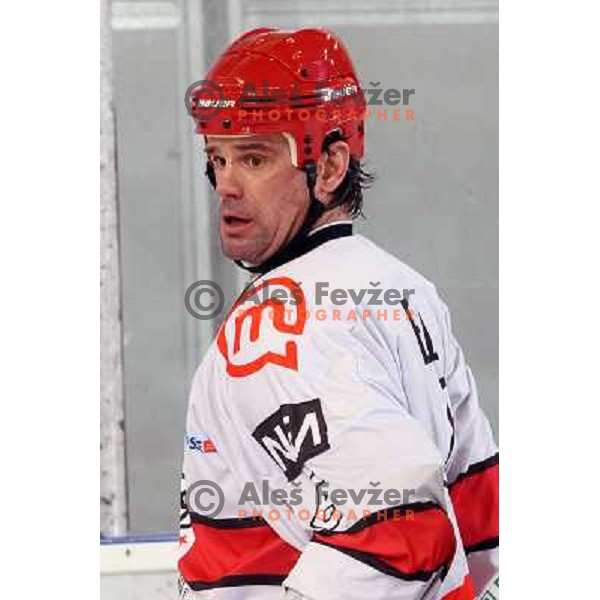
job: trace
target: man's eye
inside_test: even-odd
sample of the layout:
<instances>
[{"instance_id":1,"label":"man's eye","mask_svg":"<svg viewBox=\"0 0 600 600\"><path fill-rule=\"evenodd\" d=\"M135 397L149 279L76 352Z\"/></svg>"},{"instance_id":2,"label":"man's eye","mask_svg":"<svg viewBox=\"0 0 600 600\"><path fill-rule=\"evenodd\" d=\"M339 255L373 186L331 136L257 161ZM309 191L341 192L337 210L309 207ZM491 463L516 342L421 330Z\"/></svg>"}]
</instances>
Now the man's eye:
<instances>
[{"instance_id":1,"label":"man's eye","mask_svg":"<svg viewBox=\"0 0 600 600\"><path fill-rule=\"evenodd\" d=\"M211 164L212 164L215 169L222 168L225 166L225 159L219 156L211 156L210 159Z\"/></svg>"},{"instance_id":2,"label":"man's eye","mask_svg":"<svg viewBox=\"0 0 600 600\"><path fill-rule=\"evenodd\" d=\"M257 155L249 155L244 158L244 162L249 166L253 168L256 168L262 166L265 162L265 158L261 156Z\"/></svg>"}]
</instances>

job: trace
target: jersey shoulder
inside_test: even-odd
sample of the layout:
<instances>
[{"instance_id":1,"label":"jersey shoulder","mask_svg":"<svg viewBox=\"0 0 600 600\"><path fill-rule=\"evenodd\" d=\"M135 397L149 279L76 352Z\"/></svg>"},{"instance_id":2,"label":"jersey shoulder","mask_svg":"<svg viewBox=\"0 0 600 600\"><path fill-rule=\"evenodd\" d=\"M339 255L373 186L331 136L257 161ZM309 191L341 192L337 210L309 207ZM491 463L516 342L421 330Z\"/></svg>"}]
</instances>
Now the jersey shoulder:
<instances>
[{"instance_id":1,"label":"jersey shoulder","mask_svg":"<svg viewBox=\"0 0 600 600\"><path fill-rule=\"evenodd\" d=\"M417 293L436 294L434 285L417 271L361 234L354 235L329 241L311 252L288 264L285 269L293 277L297 277L305 281L327 281L331 287L351 287L360 283L391 287L398 289L414 289Z\"/></svg>"}]
</instances>

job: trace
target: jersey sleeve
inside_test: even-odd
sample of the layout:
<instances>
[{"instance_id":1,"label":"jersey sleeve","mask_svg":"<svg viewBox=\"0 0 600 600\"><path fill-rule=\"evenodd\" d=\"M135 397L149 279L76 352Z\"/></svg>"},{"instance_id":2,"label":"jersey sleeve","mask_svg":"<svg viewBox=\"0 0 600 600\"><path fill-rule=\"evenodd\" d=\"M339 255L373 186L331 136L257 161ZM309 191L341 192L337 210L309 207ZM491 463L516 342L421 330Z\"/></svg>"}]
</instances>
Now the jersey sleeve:
<instances>
[{"instance_id":1,"label":"jersey sleeve","mask_svg":"<svg viewBox=\"0 0 600 600\"><path fill-rule=\"evenodd\" d=\"M499 455L488 420L479 405L476 383L462 351L452 332L449 311L442 302L442 312L444 339L445 379L449 396L455 436L455 447L447 469L449 491L468 561L470 574L477 592L499 571Z\"/></svg>"},{"instance_id":2,"label":"jersey sleeve","mask_svg":"<svg viewBox=\"0 0 600 600\"><path fill-rule=\"evenodd\" d=\"M320 495L319 501L305 508L313 517L309 523L313 536L284 584L308 597L333 599L350 598L385 598L414 599L428 597L428 593L439 588L456 552L455 532L446 509L439 456L414 420L392 406L388 409L380 407L359 414L341 430L331 427L329 450L307 462L308 478L312 477L319 492L327 484L326 492ZM332 411L323 393L324 412L331 421L335 421Z\"/></svg>"}]
</instances>

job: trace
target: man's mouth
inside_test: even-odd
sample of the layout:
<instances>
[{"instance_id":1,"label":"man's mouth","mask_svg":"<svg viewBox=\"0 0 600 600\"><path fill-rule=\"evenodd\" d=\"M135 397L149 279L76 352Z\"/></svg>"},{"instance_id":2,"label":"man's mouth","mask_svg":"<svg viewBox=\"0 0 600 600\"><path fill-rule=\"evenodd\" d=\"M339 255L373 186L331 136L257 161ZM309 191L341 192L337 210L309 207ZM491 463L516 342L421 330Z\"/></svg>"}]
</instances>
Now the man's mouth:
<instances>
[{"instance_id":1,"label":"man's mouth","mask_svg":"<svg viewBox=\"0 0 600 600\"><path fill-rule=\"evenodd\" d=\"M223 216L222 220L225 225L226 229L231 230L236 230L248 225L253 221L249 218L242 217L238 216L229 215Z\"/></svg>"}]
</instances>

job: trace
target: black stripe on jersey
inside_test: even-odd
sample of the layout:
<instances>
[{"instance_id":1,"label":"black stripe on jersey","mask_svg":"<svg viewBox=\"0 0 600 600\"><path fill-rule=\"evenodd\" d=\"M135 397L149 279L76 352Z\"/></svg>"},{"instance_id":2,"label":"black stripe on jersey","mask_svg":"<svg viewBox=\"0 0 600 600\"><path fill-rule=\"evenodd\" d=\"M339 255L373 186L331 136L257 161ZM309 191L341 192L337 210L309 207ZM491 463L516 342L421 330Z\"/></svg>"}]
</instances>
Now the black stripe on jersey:
<instances>
[{"instance_id":1,"label":"black stripe on jersey","mask_svg":"<svg viewBox=\"0 0 600 600\"><path fill-rule=\"evenodd\" d=\"M443 580L448 567L444 565L437 569L432 571L417 571L413 573L406 573L399 571L386 563L376 558L371 554L348 548L344 548L329 544L321 540L313 539L312 543L320 544L345 554L383 573L405 581L418 581L427 582L438 573Z\"/></svg>"},{"instance_id":2,"label":"black stripe on jersey","mask_svg":"<svg viewBox=\"0 0 600 600\"><path fill-rule=\"evenodd\" d=\"M467 471L458 476L455 480L450 486L452 486L464 479L477 473L483 472L487 469L496 465L499 463L499 453L497 453L492 456L482 461L472 464L467 470Z\"/></svg>"},{"instance_id":3,"label":"black stripe on jersey","mask_svg":"<svg viewBox=\"0 0 600 600\"><path fill-rule=\"evenodd\" d=\"M499 537L494 537L496 538L491 538L478 543L468 547L465 547L465 553L468 554L479 551L488 550L496 548L499 546Z\"/></svg>"},{"instance_id":4,"label":"black stripe on jersey","mask_svg":"<svg viewBox=\"0 0 600 600\"><path fill-rule=\"evenodd\" d=\"M198 581L186 582L193 591L201 591L214 588L231 587L254 585L268 585L281 586L287 575L255 574L257 575L238 575L226 576L214 582L208 582Z\"/></svg>"},{"instance_id":5,"label":"black stripe on jersey","mask_svg":"<svg viewBox=\"0 0 600 600\"><path fill-rule=\"evenodd\" d=\"M448 454L445 463L447 464L450 459L455 443L455 423L452 415L451 410L449 405L447 405L447 417L449 421L451 428L452 432L451 437Z\"/></svg>"},{"instance_id":6,"label":"black stripe on jersey","mask_svg":"<svg viewBox=\"0 0 600 600\"><path fill-rule=\"evenodd\" d=\"M248 517L240 518L236 517L230 518L215 519L204 516L194 512L190 512L189 516L192 523L197 523L220 529L229 529L246 528L268 526L267 522L261 517Z\"/></svg>"},{"instance_id":7,"label":"black stripe on jersey","mask_svg":"<svg viewBox=\"0 0 600 600\"><path fill-rule=\"evenodd\" d=\"M319 531L319 535L324 537L331 536L342 533L343 534L355 533L374 523L381 522L385 522L389 516L393 519L402 516L406 516L408 512L415 513L421 512L432 509L438 509L445 513L439 504L430 501L428 502L418 502L379 510L361 519L351 527L346 530ZM399 514L394 511L400 511Z\"/></svg>"}]
</instances>

